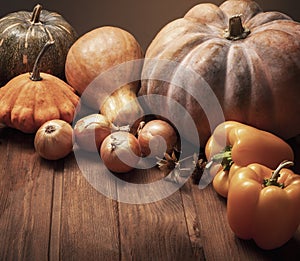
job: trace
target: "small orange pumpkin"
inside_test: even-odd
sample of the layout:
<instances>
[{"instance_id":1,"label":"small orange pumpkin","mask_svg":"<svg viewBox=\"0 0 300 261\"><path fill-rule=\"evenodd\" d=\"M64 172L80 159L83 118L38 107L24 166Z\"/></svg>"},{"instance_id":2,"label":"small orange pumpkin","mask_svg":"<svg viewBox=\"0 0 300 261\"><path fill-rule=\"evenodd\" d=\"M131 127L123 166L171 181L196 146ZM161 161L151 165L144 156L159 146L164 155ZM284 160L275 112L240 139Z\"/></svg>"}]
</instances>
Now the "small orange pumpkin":
<instances>
[{"instance_id":1,"label":"small orange pumpkin","mask_svg":"<svg viewBox=\"0 0 300 261\"><path fill-rule=\"evenodd\" d=\"M38 67L40 60L44 53L53 43L51 41L46 43L44 47L39 54L36 60L32 74L25 73L15 77L8 82L5 86L0 89L0 123L19 130L26 133L33 133L44 123L53 119L61 119L70 123L73 121L76 106L78 105L79 99L73 88L63 81L55 76L45 73L40 73Z\"/></svg>"}]
</instances>

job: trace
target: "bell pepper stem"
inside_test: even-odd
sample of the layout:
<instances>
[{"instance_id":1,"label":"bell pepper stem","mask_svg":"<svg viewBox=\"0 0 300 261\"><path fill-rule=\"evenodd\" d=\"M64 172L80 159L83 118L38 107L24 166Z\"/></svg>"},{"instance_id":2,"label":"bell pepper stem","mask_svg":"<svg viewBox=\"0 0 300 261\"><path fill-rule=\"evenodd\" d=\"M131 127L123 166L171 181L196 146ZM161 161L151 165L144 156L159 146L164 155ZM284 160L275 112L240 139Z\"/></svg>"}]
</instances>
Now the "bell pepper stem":
<instances>
[{"instance_id":1,"label":"bell pepper stem","mask_svg":"<svg viewBox=\"0 0 300 261\"><path fill-rule=\"evenodd\" d=\"M230 146L227 146L220 152L214 155L211 159L206 165L207 167L205 168L209 168L212 164L213 163L220 163L222 166L224 171L228 171L234 162L233 162L232 158L232 154L231 149L232 151L232 146L228 145Z\"/></svg>"},{"instance_id":2,"label":"bell pepper stem","mask_svg":"<svg viewBox=\"0 0 300 261\"><path fill-rule=\"evenodd\" d=\"M287 161L287 160L279 164L279 165L272 174L271 178L267 179L264 179L264 184L263 182L264 187L271 186L277 186L281 188L284 188L284 184L278 182L278 178L280 177L280 171L284 168L290 167L294 165L295 164L291 161Z\"/></svg>"},{"instance_id":3,"label":"bell pepper stem","mask_svg":"<svg viewBox=\"0 0 300 261\"><path fill-rule=\"evenodd\" d=\"M290 167L294 165L295 164L291 161L284 161L281 163L280 164L272 174L271 179L278 179L280 176L280 172L282 168Z\"/></svg>"}]
</instances>

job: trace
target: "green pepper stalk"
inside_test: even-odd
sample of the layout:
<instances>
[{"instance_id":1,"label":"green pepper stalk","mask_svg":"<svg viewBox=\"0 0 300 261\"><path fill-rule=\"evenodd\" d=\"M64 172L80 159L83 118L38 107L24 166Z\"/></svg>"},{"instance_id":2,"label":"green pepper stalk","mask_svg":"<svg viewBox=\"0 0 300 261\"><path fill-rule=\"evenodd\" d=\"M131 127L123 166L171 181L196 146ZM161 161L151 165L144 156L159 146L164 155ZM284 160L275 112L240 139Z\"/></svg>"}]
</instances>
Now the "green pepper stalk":
<instances>
[{"instance_id":1,"label":"green pepper stalk","mask_svg":"<svg viewBox=\"0 0 300 261\"><path fill-rule=\"evenodd\" d=\"M264 180L263 185L264 187L273 186L277 186L281 188L284 188L284 184L278 182L278 178L280 177L280 171L284 168L293 166L295 164L291 161L283 161L276 169L272 174L271 178L265 179Z\"/></svg>"}]
</instances>

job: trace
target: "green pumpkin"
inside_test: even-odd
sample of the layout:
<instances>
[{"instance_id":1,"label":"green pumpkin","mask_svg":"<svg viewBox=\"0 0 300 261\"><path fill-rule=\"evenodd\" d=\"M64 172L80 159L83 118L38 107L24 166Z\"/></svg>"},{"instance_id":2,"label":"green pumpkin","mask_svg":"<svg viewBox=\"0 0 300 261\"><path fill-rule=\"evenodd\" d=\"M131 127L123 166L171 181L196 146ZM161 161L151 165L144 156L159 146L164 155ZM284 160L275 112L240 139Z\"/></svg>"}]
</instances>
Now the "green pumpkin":
<instances>
[{"instance_id":1,"label":"green pumpkin","mask_svg":"<svg viewBox=\"0 0 300 261\"><path fill-rule=\"evenodd\" d=\"M54 40L55 44L49 50L41 62L40 67L41 71L49 73L58 77L64 80L64 66L68 50L77 38L77 34L73 27L60 15L54 12L50 12L46 10L42 10L42 6L38 4L34 7L33 12L22 11L11 13L0 19L0 87L16 76L23 73L32 71L35 60L39 52L48 40Z\"/></svg>"}]
</instances>

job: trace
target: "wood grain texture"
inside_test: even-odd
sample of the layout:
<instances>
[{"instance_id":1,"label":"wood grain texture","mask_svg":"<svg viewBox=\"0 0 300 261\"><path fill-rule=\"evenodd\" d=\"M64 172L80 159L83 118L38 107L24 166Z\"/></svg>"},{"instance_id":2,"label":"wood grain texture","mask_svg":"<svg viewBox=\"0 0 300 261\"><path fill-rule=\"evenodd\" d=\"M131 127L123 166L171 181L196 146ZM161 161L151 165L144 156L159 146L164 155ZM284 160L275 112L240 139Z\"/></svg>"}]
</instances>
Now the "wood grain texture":
<instances>
[{"instance_id":1,"label":"wood grain texture","mask_svg":"<svg viewBox=\"0 0 300 261\"><path fill-rule=\"evenodd\" d=\"M60 248L61 248L60 255L61 259L66 260L118 260L119 256L118 220L117 203L111 199L105 197L91 186L83 176L78 168L74 157L69 157L65 164L65 170L63 178L62 195L61 229ZM92 155L81 164L85 163L91 170L93 165L99 162Z\"/></svg>"},{"instance_id":2,"label":"wood grain texture","mask_svg":"<svg viewBox=\"0 0 300 261\"><path fill-rule=\"evenodd\" d=\"M63 179L64 165L62 160L59 160L60 164L58 166L55 171L53 183L53 198L52 202L51 223L50 231L49 250L49 260L59 260L60 252L60 237L61 215L62 201L63 183Z\"/></svg>"},{"instance_id":3,"label":"wood grain texture","mask_svg":"<svg viewBox=\"0 0 300 261\"><path fill-rule=\"evenodd\" d=\"M1 145L1 149L5 148L4 153L5 157L2 157L3 151L1 153L1 162L0 183L1 187L0 198L0 229L1 233L0 242L0 259L15 260L25 260L34 257L38 260L46 260L48 255L50 224L51 220L50 218L52 203L53 166L47 162L43 161L34 152L33 145L33 136L22 134L16 131L10 133L2 133L1 137L3 141Z\"/></svg>"},{"instance_id":4,"label":"wood grain texture","mask_svg":"<svg viewBox=\"0 0 300 261\"><path fill-rule=\"evenodd\" d=\"M276 260L300 260L300 228L289 242L281 248L270 251L262 251L251 241L240 240L235 237L228 225L226 215L226 200L218 196L210 185L202 191L190 180L172 195L156 202L145 204L136 204L122 203L119 184L115 179L105 183L105 187L110 194L116 197L119 201L104 195L101 191L105 169L98 155L86 153L80 154L76 150L64 159L57 161L42 160L35 152L33 146L33 135L27 135L11 129L0 131L0 260L145 260ZM149 183L162 179L165 175L157 167L146 170L136 170L124 175L116 176L126 182L121 193L132 193L129 184ZM142 191L136 196L145 196ZM299 149L297 143L294 147Z\"/></svg>"},{"instance_id":5,"label":"wood grain texture","mask_svg":"<svg viewBox=\"0 0 300 261\"><path fill-rule=\"evenodd\" d=\"M183 201L179 190L172 195L157 202L145 204L133 204L119 203L120 229L121 255L121 260L143 260L144 257L147 260L199 260L199 256L194 255L188 229L186 223ZM161 176L161 172L157 168L153 168L146 173L151 177L144 176L144 182L149 182L149 179L156 179L155 176ZM159 191L154 192L159 194Z\"/></svg>"},{"instance_id":6,"label":"wood grain texture","mask_svg":"<svg viewBox=\"0 0 300 261\"><path fill-rule=\"evenodd\" d=\"M252 240L247 241L238 239L231 230L228 224L226 214L226 200L218 195L213 189L210 184L207 188L201 190L194 186L191 188L192 194L196 203L197 215L200 221L200 228L201 238L203 242L204 254L207 260L241 260L245 261L260 260L273 260L277 258L276 260L284 260L288 259L295 260L299 259L300 255L300 242L299 238L300 234L300 227L297 231L292 239L284 246L278 249L269 251L263 251L256 246Z\"/></svg>"},{"instance_id":7,"label":"wood grain texture","mask_svg":"<svg viewBox=\"0 0 300 261\"><path fill-rule=\"evenodd\" d=\"M187 228L191 243L193 255L196 257L194 258L200 258L197 260L205 260L205 256L204 252L202 235L201 233L200 226L200 222L199 218L197 214L197 204L191 192L193 186L196 186L191 182L193 181L188 181L181 189L181 195L183 204L186 223Z\"/></svg>"}]
</instances>

